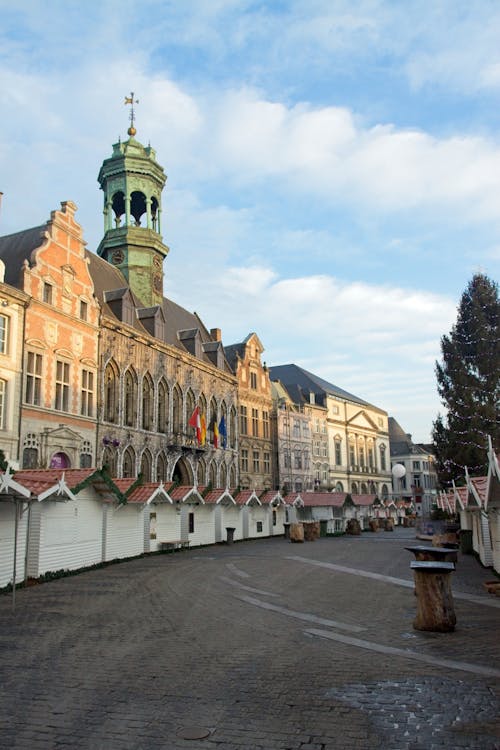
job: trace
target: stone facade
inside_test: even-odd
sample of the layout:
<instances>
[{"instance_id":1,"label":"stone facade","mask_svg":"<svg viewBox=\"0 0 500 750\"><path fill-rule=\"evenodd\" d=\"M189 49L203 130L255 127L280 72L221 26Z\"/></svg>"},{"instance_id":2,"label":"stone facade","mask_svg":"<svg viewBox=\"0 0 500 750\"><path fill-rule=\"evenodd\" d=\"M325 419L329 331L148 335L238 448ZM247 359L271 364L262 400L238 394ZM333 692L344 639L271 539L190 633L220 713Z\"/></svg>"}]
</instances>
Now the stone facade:
<instances>
[{"instance_id":1,"label":"stone facade","mask_svg":"<svg viewBox=\"0 0 500 750\"><path fill-rule=\"evenodd\" d=\"M20 421L20 445L17 457L24 468L50 467L63 468L95 465L96 411L99 307L93 293L93 284L89 271L81 227L75 220L76 205L71 202L64 202L60 211L53 211L46 225L0 239L0 254L6 266L6 280L30 297L25 316L23 367L24 375Z\"/></svg>"},{"instance_id":2,"label":"stone facade","mask_svg":"<svg viewBox=\"0 0 500 750\"><path fill-rule=\"evenodd\" d=\"M268 370L261 360L264 349L256 333L250 333L243 342L225 347L226 356L234 371L238 382L239 426L239 450L240 484L243 489L272 489L276 482L273 478L273 446L271 438L271 414L273 405L271 393L271 387Z\"/></svg>"},{"instance_id":3,"label":"stone facade","mask_svg":"<svg viewBox=\"0 0 500 750\"><path fill-rule=\"evenodd\" d=\"M284 365L270 368L271 379L285 389L296 411L308 416L310 423L314 472L311 476L313 486L318 490L317 472L320 471L320 485L338 492L348 492L352 494L389 496L391 483L388 425L388 415L384 410L372 405L295 365ZM328 460L328 477L325 483L325 473ZM329 442L325 451L325 440Z\"/></svg>"},{"instance_id":4,"label":"stone facade","mask_svg":"<svg viewBox=\"0 0 500 750\"><path fill-rule=\"evenodd\" d=\"M4 264L0 260L0 418L0 448L3 452L5 458L17 469L19 454L20 409L22 390L22 373L23 343L25 311L29 298L25 293L4 283L5 269Z\"/></svg>"}]
</instances>

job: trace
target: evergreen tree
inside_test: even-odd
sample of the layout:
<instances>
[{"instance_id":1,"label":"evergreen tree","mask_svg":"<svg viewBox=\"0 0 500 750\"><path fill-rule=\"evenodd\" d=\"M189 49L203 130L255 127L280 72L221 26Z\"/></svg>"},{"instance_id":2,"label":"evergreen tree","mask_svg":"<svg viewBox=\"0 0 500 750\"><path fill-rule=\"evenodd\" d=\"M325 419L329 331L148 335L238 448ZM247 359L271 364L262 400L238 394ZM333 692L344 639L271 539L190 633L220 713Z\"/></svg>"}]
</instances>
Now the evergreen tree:
<instances>
[{"instance_id":1,"label":"evergreen tree","mask_svg":"<svg viewBox=\"0 0 500 750\"><path fill-rule=\"evenodd\" d=\"M498 419L498 411L500 400L500 330L498 285L483 274L476 274L469 283L461 298L456 322L449 334L441 338L442 363L436 362L437 390L447 411L445 417L439 415L433 426L433 438L440 480L443 486L449 485L453 479L457 480L464 476L466 466L471 476L483 476L487 470L487 437L491 436L495 450L500 449L500 435Z\"/></svg>"}]
</instances>

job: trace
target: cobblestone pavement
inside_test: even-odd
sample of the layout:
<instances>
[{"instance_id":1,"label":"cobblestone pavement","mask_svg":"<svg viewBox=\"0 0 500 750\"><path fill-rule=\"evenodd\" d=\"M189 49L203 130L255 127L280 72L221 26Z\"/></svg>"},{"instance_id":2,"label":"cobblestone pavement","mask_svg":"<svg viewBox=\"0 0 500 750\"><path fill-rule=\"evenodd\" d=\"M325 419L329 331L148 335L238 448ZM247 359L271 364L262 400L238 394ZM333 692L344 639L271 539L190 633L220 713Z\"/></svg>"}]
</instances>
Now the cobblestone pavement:
<instances>
[{"instance_id":1,"label":"cobblestone pavement","mask_svg":"<svg viewBox=\"0 0 500 750\"><path fill-rule=\"evenodd\" d=\"M404 547L416 541L412 528L355 537L328 538L297 545L283 539L260 540L149 556L18 591L14 614L9 596L0 597L1 682L0 687L0 748L29 750L181 750L338 750L386 748L391 750L500 749L499 695L500 681L499 638L500 600L486 593L482 583L493 576L471 557L460 555L453 581L457 627L454 633L442 634L414 632L412 624L416 609L410 567L412 556Z\"/></svg>"}]
</instances>

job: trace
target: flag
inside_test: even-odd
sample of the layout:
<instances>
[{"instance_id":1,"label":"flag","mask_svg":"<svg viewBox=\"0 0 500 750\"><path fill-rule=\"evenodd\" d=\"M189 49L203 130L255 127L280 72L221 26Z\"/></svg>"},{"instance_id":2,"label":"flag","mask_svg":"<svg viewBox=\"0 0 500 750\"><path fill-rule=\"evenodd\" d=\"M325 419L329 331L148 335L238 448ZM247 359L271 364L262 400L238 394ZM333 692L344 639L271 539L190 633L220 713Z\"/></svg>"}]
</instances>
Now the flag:
<instances>
[{"instance_id":1,"label":"flag","mask_svg":"<svg viewBox=\"0 0 500 750\"><path fill-rule=\"evenodd\" d=\"M200 435L199 444L201 445L205 445L206 439L206 426L205 415L203 414L201 415L200 424Z\"/></svg>"},{"instance_id":2,"label":"flag","mask_svg":"<svg viewBox=\"0 0 500 750\"><path fill-rule=\"evenodd\" d=\"M213 421L213 446L218 449L219 441L219 430L217 424L216 418L214 416Z\"/></svg>"},{"instance_id":3,"label":"flag","mask_svg":"<svg viewBox=\"0 0 500 750\"><path fill-rule=\"evenodd\" d=\"M193 427L196 431L196 436L199 445L201 442L201 424L199 407L197 406L194 410L192 415L188 422L189 426Z\"/></svg>"},{"instance_id":4,"label":"flag","mask_svg":"<svg viewBox=\"0 0 500 750\"><path fill-rule=\"evenodd\" d=\"M226 425L224 416L222 416L220 421L219 423L218 432L221 438L221 447L225 449L226 448L227 440L227 436Z\"/></svg>"}]
</instances>

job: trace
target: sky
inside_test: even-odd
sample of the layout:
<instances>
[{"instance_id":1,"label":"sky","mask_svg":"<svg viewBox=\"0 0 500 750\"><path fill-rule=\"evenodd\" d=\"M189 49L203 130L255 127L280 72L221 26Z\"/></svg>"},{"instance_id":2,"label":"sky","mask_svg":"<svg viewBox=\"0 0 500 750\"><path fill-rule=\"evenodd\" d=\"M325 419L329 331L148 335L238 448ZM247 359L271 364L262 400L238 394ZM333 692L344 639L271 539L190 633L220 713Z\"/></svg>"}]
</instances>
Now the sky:
<instances>
[{"instance_id":1,"label":"sky","mask_svg":"<svg viewBox=\"0 0 500 750\"><path fill-rule=\"evenodd\" d=\"M435 362L440 359L440 339L454 324L460 298L472 276L479 271L498 281L500 260L500 3L495 0L282 0L271 2L244 0L63 0L0 0L0 108L2 119L0 146L1 236L44 223L63 200L74 200L89 250L95 251L103 234L102 195L96 180L100 165L129 126L125 96L135 93L137 140L154 148L168 178L162 199L162 235L171 250L165 262L165 295L200 316L208 328L221 327L224 344L234 344L255 330L265 349L263 358L269 366L295 363L388 412L416 441L428 442L437 413L445 413L436 391Z\"/></svg>"}]
</instances>

